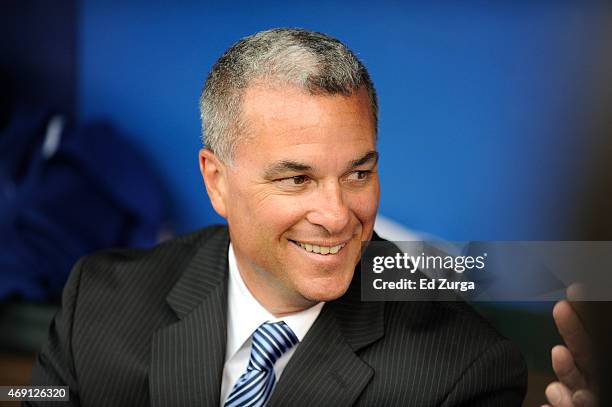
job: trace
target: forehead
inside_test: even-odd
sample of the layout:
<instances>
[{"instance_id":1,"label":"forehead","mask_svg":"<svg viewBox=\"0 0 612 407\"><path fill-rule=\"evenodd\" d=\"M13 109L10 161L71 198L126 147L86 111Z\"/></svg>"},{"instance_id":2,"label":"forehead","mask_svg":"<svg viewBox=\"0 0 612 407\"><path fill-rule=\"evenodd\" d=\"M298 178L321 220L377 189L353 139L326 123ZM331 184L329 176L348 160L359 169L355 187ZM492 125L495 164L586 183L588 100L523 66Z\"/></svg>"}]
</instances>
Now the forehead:
<instances>
[{"instance_id":1,"label":"forehead","mask_svg":"<svg viewBox=\"0 0 612 407\"><path fill-rule=\"evenodd\" d=\"M235 158L236 163L242 159L258 161L276 159L282 156L289 158L301 157L305 159L320 159L350 160L362 154L375 149L376 131L368 95L364 88L349 96L339 95L311 95L296 87L279 85L274 87L252 86L244 92L242 104L242 116L248 134L246 140L238 145Z\"/></svg>"}]
</instances>

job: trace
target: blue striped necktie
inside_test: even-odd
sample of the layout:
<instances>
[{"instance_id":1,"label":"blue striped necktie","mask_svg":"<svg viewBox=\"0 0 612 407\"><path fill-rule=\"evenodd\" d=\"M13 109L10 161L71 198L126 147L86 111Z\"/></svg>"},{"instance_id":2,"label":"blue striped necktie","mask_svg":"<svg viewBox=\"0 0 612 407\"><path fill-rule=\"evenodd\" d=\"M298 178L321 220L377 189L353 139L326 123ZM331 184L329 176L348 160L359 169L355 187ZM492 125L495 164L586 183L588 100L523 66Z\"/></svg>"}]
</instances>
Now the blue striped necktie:
<instances>
[{"instance_id":1,"label":"blue striped necktie","mask_svg":"<svg viewBox=\"0 0 612 407\"><path fill-rule=\"evenodd\" d=\"M250 359L245 373L239 378L225 402L224 407L255 407L264 406L272 392L276 379L273 367L276 361L288 350L298 343L298 339L290 328L283 321L274 323L264 323L256 329L252 336L252 345Z\"/></svg>"}]
</instances>

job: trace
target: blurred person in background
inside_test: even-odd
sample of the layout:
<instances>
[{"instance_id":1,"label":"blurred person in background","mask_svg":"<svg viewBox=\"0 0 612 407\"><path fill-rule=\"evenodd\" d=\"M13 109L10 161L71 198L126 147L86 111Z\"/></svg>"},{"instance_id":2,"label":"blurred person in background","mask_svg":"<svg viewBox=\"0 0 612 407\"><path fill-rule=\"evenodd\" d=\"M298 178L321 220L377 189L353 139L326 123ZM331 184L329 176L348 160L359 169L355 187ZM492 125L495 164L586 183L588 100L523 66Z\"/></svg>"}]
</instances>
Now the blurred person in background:
<instances>
[{"instance_id":1,"label":"blurred person in background","mask_svg":"<svg viewBox=\"0 0 612 407\"><path fill-rule=\"evenodd\" d=\"M550 384L545 391L550 407L591 407L612 405L611 380L612 353L610 349L612 334L610 319L612 312L612 302L606 301L563 301L556 305L553 312L554 318L565 344L554 347L551 356L553 369L559 380ZM588 135L587 140L592 146L588 159L589 169L582 186L574 227L575 238L586 241L612 241L612 119L612 55L609 51L612 40L612 31L608 23L599 34L602 41L596 67L599 75L594 75L589 82L591 97L586 106L584 125L580 132ZM578 299L582 293L575 289L569 289L568 299ZM594 288L587 285L579 288L586 292ZM597 270L603 275L610 270Z\"/></svg>"},{"instance_id":2,"label":"blurred person in background","mask_svg":"<svg viewBox=\"0 0 612 407\"><path fill-rule=\"evenodd\" d=\"M166 190L140 149L132 145L110 120L87 120L79 122L76 118L75 42L69 2L52 5L36 1L20 2L3 2L0 14L0 35L2 39L0 60L0 198L0 384L22 384L28 381L35 352L39 349L47 335L48 325L59 304L62 289L74 262L84 255L104 248L129 246L146 247L158 243L160 234L170 220Z\"/></svg>"}]
</instances>

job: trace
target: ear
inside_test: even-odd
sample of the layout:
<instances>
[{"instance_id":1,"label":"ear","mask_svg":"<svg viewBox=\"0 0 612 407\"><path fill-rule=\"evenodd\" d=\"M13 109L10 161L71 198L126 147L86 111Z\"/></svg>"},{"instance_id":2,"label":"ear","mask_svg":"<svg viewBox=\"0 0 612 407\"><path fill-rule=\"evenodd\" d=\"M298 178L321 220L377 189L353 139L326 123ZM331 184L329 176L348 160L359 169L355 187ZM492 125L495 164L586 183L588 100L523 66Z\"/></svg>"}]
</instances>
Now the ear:
<instances>
[{"instance_id":1,"label":"ear","mask_svg":"<svg viewBox=\"0 0 612 407\"><path fill-rule=\"evenodd\" d=\"M227 173L225 164L209 149L204 148L199 151L199 165L203 180L210 200L215 211L222 217L227 218L227 210L226 203L229 198L227 192Z\"/></svg>"}]
</instances>

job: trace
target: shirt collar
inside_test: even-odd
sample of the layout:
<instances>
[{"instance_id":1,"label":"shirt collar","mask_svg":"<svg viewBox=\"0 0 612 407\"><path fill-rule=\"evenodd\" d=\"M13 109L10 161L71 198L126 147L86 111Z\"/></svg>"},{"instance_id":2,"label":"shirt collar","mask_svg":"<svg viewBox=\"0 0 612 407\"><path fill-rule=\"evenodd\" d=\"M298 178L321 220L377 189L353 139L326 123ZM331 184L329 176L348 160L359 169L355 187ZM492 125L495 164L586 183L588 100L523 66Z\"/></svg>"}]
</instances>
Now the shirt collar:
<instances>
[{"instance_id":1,"label":"shirt collar","mask_svg":"<svg viewBox=\"0 0 612 407\"><path fill-rule=\"evenodd\" d=\"M277 322L282 320L290 327L301 342L308 331L318 316L325 302L321 302L305 310L291 315L278 318L265 309L255 298L246 286L240 274L231 242L230 241L228 253L229 276L228 283L228 325L226 358L232 357L251 336L254 331L264 322Z\"/></svg>"}]
</instances>

